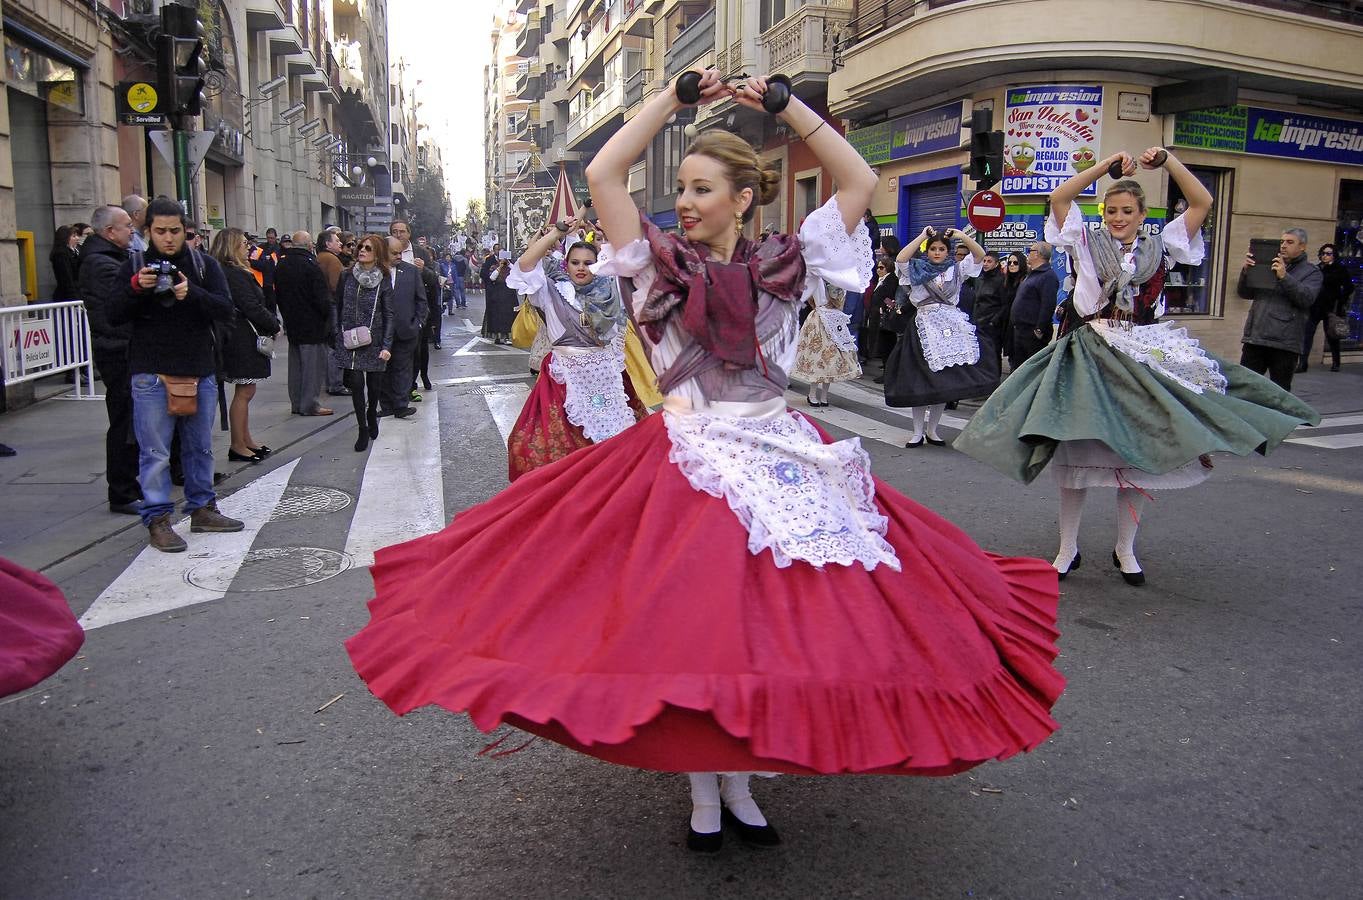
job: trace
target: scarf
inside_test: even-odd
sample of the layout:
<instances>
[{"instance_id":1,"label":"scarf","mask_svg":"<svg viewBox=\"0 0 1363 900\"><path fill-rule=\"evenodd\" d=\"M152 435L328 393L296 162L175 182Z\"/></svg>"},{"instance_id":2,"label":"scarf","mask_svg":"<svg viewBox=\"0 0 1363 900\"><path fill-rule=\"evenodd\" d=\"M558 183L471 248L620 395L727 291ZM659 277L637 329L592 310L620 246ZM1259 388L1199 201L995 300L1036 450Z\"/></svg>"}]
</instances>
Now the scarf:
<instances>
[{"instance_id":1,"label":"scarf","mask_svg":"<svg viewBox=\"0 0 1363 900\"><path fill-rule=\"evenodd\" d=\"M574 291L582 317L581 324L592 329L600 340L614 328L624 327L626 316L620 296L614 289L614 278L609 276L596 276L586 286L578 285L570 279L566 273L560 271L552 274L556 285L566 285Z\"/></svg>"},{"instance_id":2,"label":"scarf","mask_svg":"<svg viewBox=\"0 0 1363 900\"><path fill-rule=\"evenodd\" d=\"M1162 238L1144 234L1138 235L1133 251L1134 263L1127 263L1120 243L1103 227L1090 233L1088 243L1096 274L1104 296L1122 312L1130 313L1135 310L1140 287L1154 276L1163 260L1164 250Z\"/></svg>"},{"instance_id":3,"label":"scarf","mask_svg":"<svg viewBox=\"0 0 1363 900\"><path fill-rule=\"evenodd\" d=\"M376 265L366 270L358 265L352 270L356 281L360 286L368 290L372 290L378 286L382 279L382 273Z\"/></svg>"},{"instance_id":4,"label":"scarf","mask_svg":"<svg viewBox=\"0 0 1363 900\"><path fill-rule=\"evenodd\" d=\"M641 228L650 248L656 275L642 309L638 313L638 322L653 342L661 341L666 320L681 306L681 325L703 349L733 368L755 368L760 347L756 332L757 290L791 303L798 299L805 279L805 265L797 236L775 234L759 245L740 236L729 264L709 260L707 247L688 241L684 236L663 232L641 214Z\"/></svg>"},{"instance_id":5,"label":"scarf","mask_svg":"<svg viewBox=\"0 0 1363 900\"><path fill-rule=\"evenodd\" d=\"M940 263L934 263L924 257L916 256L909 261L909 285L922 287L926 290L931 301L954 305L955 299L960 289L960 279L953 271L957 265L954 259L949 258ZM948 273L953 273L950 279L939 281L939 277Z\"/></svg>"}]
</instances>

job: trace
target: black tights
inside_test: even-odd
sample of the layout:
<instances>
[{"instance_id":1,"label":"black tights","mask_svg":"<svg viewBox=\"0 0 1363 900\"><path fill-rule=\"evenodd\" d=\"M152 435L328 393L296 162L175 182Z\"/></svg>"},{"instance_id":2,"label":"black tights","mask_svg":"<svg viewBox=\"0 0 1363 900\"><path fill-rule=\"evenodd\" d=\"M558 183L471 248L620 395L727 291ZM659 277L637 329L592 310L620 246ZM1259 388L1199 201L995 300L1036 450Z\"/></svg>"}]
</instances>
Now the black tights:
<instances>
[{"instance_id":1,"label":"black tights","mask_svg":"<svg viewBox=\"0 0 1363 900\"><path fill-rule=\"evenodd\" d=\"M384 372L365 372L346 368L343 372L344 385L352 392L352 401L357 422L361 431L374 436L373 432L376 431L377 413L382 384L385 376Z\"/></svg>"}]
</instances>

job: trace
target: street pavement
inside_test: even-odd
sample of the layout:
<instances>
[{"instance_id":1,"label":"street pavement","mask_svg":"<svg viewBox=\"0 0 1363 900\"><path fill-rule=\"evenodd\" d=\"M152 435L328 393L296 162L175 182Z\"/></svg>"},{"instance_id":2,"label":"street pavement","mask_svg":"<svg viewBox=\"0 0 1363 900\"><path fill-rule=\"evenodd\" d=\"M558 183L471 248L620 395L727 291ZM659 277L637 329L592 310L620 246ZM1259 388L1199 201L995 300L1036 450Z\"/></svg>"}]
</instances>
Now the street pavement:
<instances>
[{"instance_id":1,"label":"street pavement","mask_svg":"<svg viewBox=\"0 0 1363 900\"><path fill-rule=\"evenodd\" d=\"M1363 360L1298 376L1298 393L1327 417L1267 458L1218 458L1211 481L1196 489L1157 494L1137 542L1148 585L1131 589L1107 563L1117 514L1111 494L1091 492L1081 544L1086 564L1062 584L1060 663L1070 684L1054 711L1062 729L1037 751L950 778L784 777L756 784L755 793L786 842L777 851L752 851L731 840L715 858L688 853L682 839L690 806L684 777L613 767L540 740L502 759L478 755L491 740L462 717L425 709L399 720L370 695L351 670L341 642L366 623L373 550L436 529L458 512L506 485L505 436L531 385L525 353L478 339L482 297L473 294L468 320L449 316L431 375L438 383L409 421L386 419L371 451L356 454L348 398L335 398L333 419L289 416L282 359L251 407L254 434L277 452L263 464L226 464L225 435L218 435L221 507L248 521L242 535L188 535L190 552L168 556L145 549L145 529L105 510L102 404L53 398L0 418L0 439L20 452L0 462L0 554L41 570L60 585L89 631L79 656L38 688L0 701L0 898L359 897L1359 897L1363 824L1360 526L1363 521ZM879 477L960 525L988 550L1050 558L1055 548L1056 492L1048 475L1024 488L949 448L903 449L909 422L865 380L833 388L833 407L808 411L838 437L859 435ZM966 404L944 422L953 435L974 409Z\"/></svg>"}]
</instances>

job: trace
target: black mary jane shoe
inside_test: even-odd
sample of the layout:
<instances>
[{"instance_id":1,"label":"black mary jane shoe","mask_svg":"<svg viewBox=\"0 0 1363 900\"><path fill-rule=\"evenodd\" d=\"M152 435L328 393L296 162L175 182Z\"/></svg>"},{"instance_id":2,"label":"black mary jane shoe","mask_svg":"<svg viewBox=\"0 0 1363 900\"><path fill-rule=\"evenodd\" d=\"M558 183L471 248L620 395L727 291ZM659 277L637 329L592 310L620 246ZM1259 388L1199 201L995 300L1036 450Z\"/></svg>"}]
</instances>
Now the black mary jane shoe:
<instances>
[{"instance_id":1,"label":"black mary jane shoe","mask_svg":"<svg viewBox=\"0 0 1363 900\"><path fill-rule=\"evenodd\" d=\"M1058 580L1063 581L1072 572L1080 568L1082 563L1082 554L1076 553L1066 570L1062 571L1057 570L1058 574Z\"/></svg>"},{"instance_id":2,"label":"black mary jane shoe","mask_svg":"<svg viewBox=\"0 0 1363 900\"><path fill-rule=\"evenodd\" d=\"M925 438L921 438L916 442L911 440L905 443L905 447L908 449L915 449L923 446L925 442Z\"/></svg>"},{"instance_id":3,"label":"black mary jane shoe","mask_svg":"<svg viewBox=\"0 0 1363 900\"><path fill-rule=\"evenodd\" d=\"M229 449L228 457L229 461L236 462L245 462L258 463L264 458L259 455L254 453L249 455L241 454L233 450Z\"/></svg>"},{"instance_id":4,"label":"black mary jane shoe","mask_svg":"<svg viewBox=\"0 0 1363 900\"><path fill-rule=\"evenodd\" d=\"M778 833L774 827L769 824L761 826L750 825L742 821L725 806L722 810L722 824L735 830L746 844L761 847L770 847L780 845L781 841Z\"/></svg>"},{"instance_id":5,"label":"black mary jane shoe","mask_svg":"<svg viewBox=\"0 0 1363 900\"><path fill-rule=\"evenodd\" d=\"M688 832L686 842L688 849L701 853L715 853L721 850L723 842L723 829L712 833L700 833L691 828L688 820Z\"/></svg>"},{"instance_id":6,"label":"black mary jane shoe","mask_svg":"<svg viewBox=\"0 0 1363 900\"><path fill-rule=\"evenodd\" d=\"M946 442L944 439L935 439L925 435L925 439L928 444L936 446L945 446Z\"/></svg>"},{"instance_id":7,"label":"black mary jane shoe","mask_svg":"<svg viewBox=\"0 0 1363 900\"><path fill-rule=\"evenodd\" d=\"M1119 558L1114 550L1112 557L1114 566L1118 568L1122 577L1127 584L1133 586L1142 586L1145 582L1145 576L1143 571L1139 571L1135 573L1129 573L1121 571L1121 563Z\"/></svg>"},{"instance_id":8,"label":"black mary jane shoe","mask_svg":"<svg viewBox=\"0 0 1363 900\"><path fill-rule=\"evenodd\" d=\"M262 446L250 448L253 454L262 458L269 456L274 451L266 445L260 445Z\"/></svg>"}]
</instances>

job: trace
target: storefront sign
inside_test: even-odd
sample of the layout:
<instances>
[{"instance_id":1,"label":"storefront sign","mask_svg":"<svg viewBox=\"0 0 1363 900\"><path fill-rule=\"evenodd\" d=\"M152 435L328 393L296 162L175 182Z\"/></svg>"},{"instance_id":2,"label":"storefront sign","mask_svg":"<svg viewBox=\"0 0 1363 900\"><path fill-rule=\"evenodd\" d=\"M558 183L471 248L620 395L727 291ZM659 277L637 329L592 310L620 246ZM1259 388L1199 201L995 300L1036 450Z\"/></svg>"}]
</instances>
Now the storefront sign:
<instances>
[{"instance_id":1,"label":"storefront sign","mask_svg":"<svg viewBox=\"0 0 1363 900\"><path fill-rule=\"evenodd\" d=\"M1151 94L1128 92L1119 92L1118 113L1118 120L1142 122L1148 122L1151 114Z\"/></svg>"},{"instance_id":2,"label":"storefront sign","mask_svg":"<svg viewBox=\"0 0 1363 900\"><path fill-rule=\"evenodd\" d=\"M961 142L962 103L958 102L848 132L847 139L870 165L881 165L890 161L958 148Z\"/></svg>"},{"instance_id":3,"label":"storefront sign","mask_svg":"<svg viewBox=\"0 0 1363 900\"><path fill-rule=\"evenodd\" d=\"M1100 158L1103 88L1098 85L1038 85L1009 88L1006 93L1004 171L1001 189L1002 194L1047 195L1071 176L1094 166ZM1084 193L1091 196L1096 191L1091 185Z\"/></svg>"},{"instance_id":4,"label":"storefront sign","mask_svg":"<svg viewBox=\"0 0 1363 900\"><path fill-rule=\"evenodd\" d=\"M375 189L371 186L354 186L350 187L340 187L336 189L336 206L341 207L362 207L372 203L375 198Z\"/></svg>"},{"instance_id":5,"label":"storefront sign","mask_svg":"<svg viewBox=\"0 0 1363 900\"><path fill-rule=\"evenodd\" d=\"M1351 165L1363 165L1363 122L1252 107L1237 106L1178 113L1175 119L1174 144L1182 147Z\"/></svg>"}]
</instances>

